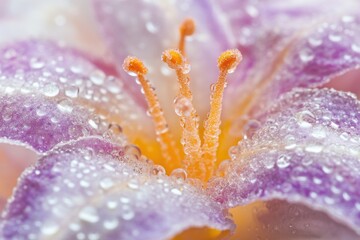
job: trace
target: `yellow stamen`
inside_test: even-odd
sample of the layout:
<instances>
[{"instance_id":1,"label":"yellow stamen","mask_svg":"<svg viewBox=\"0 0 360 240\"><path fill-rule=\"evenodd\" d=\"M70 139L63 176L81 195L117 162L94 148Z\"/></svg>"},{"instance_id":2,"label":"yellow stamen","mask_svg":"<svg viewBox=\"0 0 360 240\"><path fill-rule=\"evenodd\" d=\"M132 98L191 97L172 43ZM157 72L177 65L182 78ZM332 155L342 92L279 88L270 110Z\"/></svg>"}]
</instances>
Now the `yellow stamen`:
<instances>
[{"instance_id":1,"label":"yellow stamen","mask_svg":"<svg viewBox=\"0 0 360 240\"><path fill-rule=\"evenodd\" d=\"M189 18L183 21L179 29L180 35L180 37L178 47L179 51L184 55L185 55L185 40L187 36L191 36L194 33L195 29L195 21Z\"/></svg>"},{"instance_id":2,"label":"yellow stamen","mask_svg":"<svg viewBox=\"0 0 360 240\"><path fill-rule=\"evenodd\" d=\"M143 89L144 94L148 104L150 114L152 118L155 125L155 130L158 137L157 139L161 147L163 156L167 162L171 165L178 165L180 161L180 156L175 145L173 138L170 132L162 109L153 88L150 83L145 77L148 71L142 61L137 58L133 57L127 57L124 61L123 65L123 69L128 72L136 74L138 78L139 82Z\"/></svg>"},{"instance_id":3,"label":"yellow stamen","mask_svg":"<svg viewBox=\"0 0 360 240\"><path fill-rule=\"evenodd\" d=\"M201 169L192 167L195 163L200 161L201 153L201 142L199 134L198 125L198 117L195 109L192 102L193 97L189 85L190 80L187 74L190 68L182 54L177 50L170 49L164 52L162 56L162 60L167 63L169 67L175 70L178 80L180 86L180 90L179 95L174 101L175 105L175 109L176 113L180 116L181 125L183 133L182 142L184 149L185 156L184 163L189 175L193 175L194 171L201 171Z\"/></svg>"},{"instance_id":4,"label":"yellow stamen","mask_svg":"<svg viewBox=\"0 0 360 240\"><path fill-rule=\"evenodd\" d=\"M206 178L210 177L213 172L216 159L217 148L218 148L220 131L222 103L223 95L227 82L227 75L233 72L242 59L242 56L239 50L235 49L231 50L228 50L222 53L218 59L218 67L220 72L217 83L211 86L211 90L210 109L207 120L205 121L204 128L204 141L202 147L202 160L206 168Z\"/></svg>"}]
</instances>

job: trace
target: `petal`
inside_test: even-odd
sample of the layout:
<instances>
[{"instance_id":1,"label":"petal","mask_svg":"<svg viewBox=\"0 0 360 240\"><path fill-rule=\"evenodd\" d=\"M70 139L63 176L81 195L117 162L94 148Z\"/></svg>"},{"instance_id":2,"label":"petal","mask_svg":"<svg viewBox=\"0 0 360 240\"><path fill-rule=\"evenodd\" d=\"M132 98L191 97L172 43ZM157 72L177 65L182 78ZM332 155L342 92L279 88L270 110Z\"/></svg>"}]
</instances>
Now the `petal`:
<instances>
[{"instance_id":1,"label":"petal","mask_svg":"<svg viewBox=\"0 0 360 240\"><path fill-rule=\"evenodd\" d=\"M59 148L49 153L23 175L11 201L4 212L0 232L2 237L6 239L41 238L64 239L86 238L107 239L167 239L190 227L209 227L225 230L231 228L231 222L225 217L220 206L199 190L186 183L160 174L155 176L152 172L159 167L137 160L140 156L130 146L122 148L96 138L88 138Z\"/></svg>"},{"instance_id":2,"label":"petal","mask_svg":"<svg viewBox=\"0 0 360 240\"><path fill-rule=\"evenodd\" d=\"M335 1L326 1L322 0L312 1L274 1L268 2L246 1L222 1L219 5L228 17L225 23L229 25L240 49L244 56L244 63L236 82L246 83L230 89L228 96L228 116L239 116L239 111L246 114L253 108L264 108L274 99L296 87L313 87L320 86L336 76L360 66L360 47L359 28L358 1L349 1L340 5ZM237 105L233 100L237 98Z\"/></svg>"},{"instance_id":3,"label":"petal","mask_svg":"<svg viewBox=\"0 0 360 240\"><path fill-rule=\"evenodd\" d=\"M125 84L129 85L133 92L139 92L138 88L135 84L133 79L125 74L121 68L121 64L127 55L134 55L144 60L145 63L150 67L148 77L155 86L160 99L164 103L163 106L166 113L175 116L172 104L170 104L178 91L176 77L166 65L161 62L160 58L163 51L170 48L177 48L178 44L178 28L180 24L185 18L190 17L194 19L197 25L196 32L186 48L189 59L192 66L190 74L191 78L192 86L196 93L194 97L195 104L201 115L208 107L207 102L203 99L209 99L209 94L210 90L204 92L204 83L207 89L211 82L215 82L218 74L217 59L220 53L228 47L227 41L224 31L215 20L214 16L217 14L208 1L196 1L192 0L182 1L142 1L94 0L95 6L105 39L109 42L110 48L114 54L115 60L118 62L119 72L124 73L122 77L126 80Z\"/></svg>"},{"instance_id":4,"label":"petal","mask_svg":"<svg viewBox=\"0 0 360 240\"><path fill-rule=\"evenodd\" d=\"M323 212L335 221L359 234L360 218L360 197L358 189L360 182L360 154L359 150L360 142L360 103L353 95L326 89L321 90L300 90L287 94L273 107L267 112L258 117L261 127L252 137L242 141L239 145L231 149L232 159L225 178L216 179L210 186L209 192L214 194L216 199L230 207L247 204L257 200L283 199L290 203L299 203L313 210Z\"/></svg>"},{"instance_id":5,"label":"petal","mask_svg":"<svg viewBox=\"0 0 360 240\"><path fill-rule=\"evenodd\" d=\"M65 104L70 101L77 105L85 106L90 110L98 114L101 119L107 119L109 123L114 122L121 126L127 135L133 134L133 140L138 136L143 136L147 129L151 129L148 118L145 114L125 92L120 82L115 77L106 75L101 67L97 67L90 58L79 52L68 48L64 48L50 42L33 40L15 43L7 46L0 50L0 82L2 87L7 92L19 91L23 93L40 94L54 102L67 101L63 103Z\"/></svg>"}]
</instances>

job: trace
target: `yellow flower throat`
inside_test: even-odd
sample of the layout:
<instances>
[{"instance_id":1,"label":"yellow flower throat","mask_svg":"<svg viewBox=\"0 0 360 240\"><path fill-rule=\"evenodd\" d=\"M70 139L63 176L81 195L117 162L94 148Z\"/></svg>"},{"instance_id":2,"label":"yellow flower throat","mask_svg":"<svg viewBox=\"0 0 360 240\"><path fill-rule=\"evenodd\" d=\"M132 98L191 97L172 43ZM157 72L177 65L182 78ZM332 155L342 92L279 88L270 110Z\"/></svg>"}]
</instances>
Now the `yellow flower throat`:
<instances>
[{"instance_id":1,"label":"yellow flower throat","mask_svg":"<svg viewBox=\"0 0 360 240\"><path fill-rule=\"evenodd\" d=\"M186 169L189 177L197 178L206 181L212 176L215 168L217 150L219 145L219 141L221 118L222 102L224 90L227 84L227 75L233 72L242 59L242 56L239 50L235 49L225 51L219 56L218 61L219 74L217 82L211 86L210 109L204 124L204 132L201 140L199 129L199 118L193 104L193 96L189 86L190 82L189 74L190 66L185 57L185 43L186 37L192 35L195 30L195 22L191 19L186 19L179 28L180 34L178 49L172 49L164 51L162 55L162 61L175 71L179 85L179 92L174 101L176 115L179 115L182 132L181 144L183 145L184 159L181 159L180 151L170 131L165 117L153 87L150 82L146 79L147 69L143 62L138 58L129 56L124 61L123 66L124 70L137 76L138 82L141 86L147 102L150 114L154 123L158 142L159 142L163 156L169 165L182 166Z\"/></svg>"}]
</instances>

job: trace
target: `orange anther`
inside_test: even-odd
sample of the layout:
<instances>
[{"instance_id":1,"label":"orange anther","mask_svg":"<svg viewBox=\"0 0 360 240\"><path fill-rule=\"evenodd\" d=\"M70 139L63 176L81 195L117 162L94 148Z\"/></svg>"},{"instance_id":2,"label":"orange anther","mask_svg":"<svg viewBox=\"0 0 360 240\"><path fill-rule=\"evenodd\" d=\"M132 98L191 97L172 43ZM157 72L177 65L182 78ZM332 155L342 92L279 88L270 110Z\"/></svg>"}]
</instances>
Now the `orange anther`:
<instances>
[{"instance_id":1,"label":"orange anther","mask_svg":"<svg viewBox=\"0 0 360 240\"><path fill-rule=\"evenodd\" d=\"M192 35L195 31L195 21L192 19L188 18L183 21L179 29L180 35L178 47L180 52L185 55L185 41L186 37Z\"/></svg>"},{"instance_id":2,"label":"orange anther","mask_svg":"<svg viewBox=\"0 0 360 240\"><path fill-rule=\"evenodd\" d=\"M228 71L235 70L235 69L242 59L242 56L239 50L237 49L230 49L232 50L228 50L222 53L218 59L218 66L221 72L222 71Z\"/></svg>"},{"instance_id":3,"label":"orange anther","mask_svg":"<svg viewBox=\"0 0 360 240\"><path fill-rule=\"evenodd\" d=\"M129 72L142 75L146 75L148 71L147 69L141 60L135 57L128 56L124 61L123 65L123 69L127 72Z\"/></svg>"},{"instance_id":4,"label":"orange anther","mask_svg":"<svg viewBox=\"0 0 360 240\"><path fill-rule=\"evenodd\" d=\"M184 66L185 60L183 56L179 50L171 49L164 51L162 55L162 61L168 64L169 67L176 70Z\"/></svg>"}]
</instances>

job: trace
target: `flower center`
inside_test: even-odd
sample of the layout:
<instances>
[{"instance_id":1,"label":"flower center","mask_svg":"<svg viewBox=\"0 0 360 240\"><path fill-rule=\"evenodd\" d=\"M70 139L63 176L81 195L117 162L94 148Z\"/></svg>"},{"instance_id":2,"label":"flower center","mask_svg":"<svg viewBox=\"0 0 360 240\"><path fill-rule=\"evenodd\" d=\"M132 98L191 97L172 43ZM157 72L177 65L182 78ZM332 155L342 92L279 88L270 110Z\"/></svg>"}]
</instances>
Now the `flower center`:
<instances>
[{"instance_id":1,"label":"flower center","mask_svg":"<svg viewBox=\"0 0 360 240\"><path fill-rule=\"evenodd\" d=\"M191 68L185 57L185 43L186 37L192 35L195 30L195 25L194 21L190 19L186 19L181 25L179 29L180 33L180 38L178 46L178 50L174 49L170 49L163 52L162 59L169 67L175 71L179 85L179 92L174 101L175 112L179 116L182 133L182 137L181 142L185 157L181 162L179 151L176 146L175 141L169 130L167 122L155 92L149 81L146 79L147 69L142 61L138 58L129 56L125 60L123 66L124 70L137 76L138 82L141 86L149 107L149 111L154 123L158 142L160 144L163 156L169 163L175 165L179 162L187 171L189 176L206 180L213 175L216 161L216 155L219 144L222 104L224 90L227 84L227 75L235 70L242 58L240 51L236 49L228 50L222 53L218 59L219 76L217 82L211 85L210 110L204 123L204 132L202 142L199 133L199 118L193 104L193 96L189 85L190 83L189 73Z\"/></svg>"}]
</instances>

